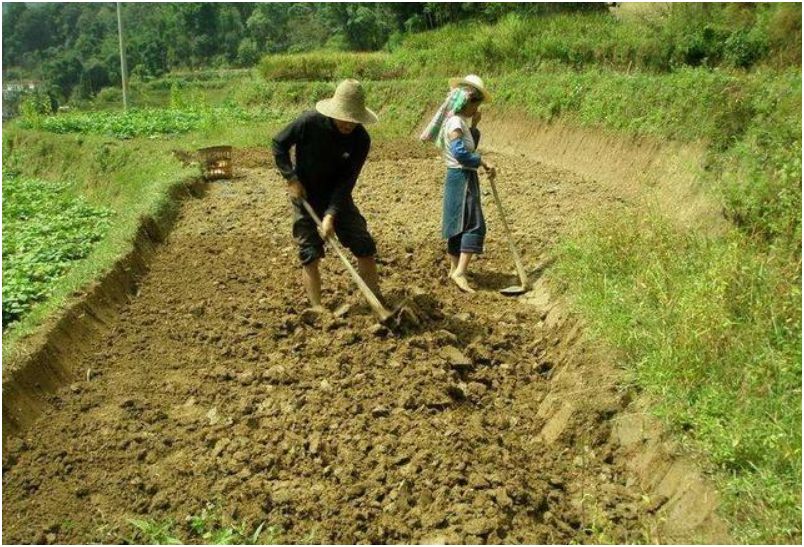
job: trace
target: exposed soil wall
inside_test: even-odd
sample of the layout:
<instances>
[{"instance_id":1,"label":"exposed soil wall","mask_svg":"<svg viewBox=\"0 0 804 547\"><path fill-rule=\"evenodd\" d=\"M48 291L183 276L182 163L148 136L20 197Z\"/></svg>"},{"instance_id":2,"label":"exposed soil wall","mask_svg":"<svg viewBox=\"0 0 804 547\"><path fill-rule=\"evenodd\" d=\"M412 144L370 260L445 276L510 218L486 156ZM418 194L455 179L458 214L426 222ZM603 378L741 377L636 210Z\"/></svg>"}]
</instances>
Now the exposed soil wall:
<instances>
[{"instance_id":1,"label":"exposed soil wall","mask_svg":"<svg viewBox=\"0 0 804 547\"><path fill-rule=\"evenodd\" d=\"M609 187L614 194L627 203L656 206L661 212L685 227L711 233L721 233L728 225L713 189L704 188L700 180L704 167L704 145L685 144L646 138L630 138L600 129L579 127L561 122L549 123L535 122L522 113L491 110L483 119L483 143L486 148L503 153L524 155L541 162L577 173Z\"/></svg>"}]
</instances>

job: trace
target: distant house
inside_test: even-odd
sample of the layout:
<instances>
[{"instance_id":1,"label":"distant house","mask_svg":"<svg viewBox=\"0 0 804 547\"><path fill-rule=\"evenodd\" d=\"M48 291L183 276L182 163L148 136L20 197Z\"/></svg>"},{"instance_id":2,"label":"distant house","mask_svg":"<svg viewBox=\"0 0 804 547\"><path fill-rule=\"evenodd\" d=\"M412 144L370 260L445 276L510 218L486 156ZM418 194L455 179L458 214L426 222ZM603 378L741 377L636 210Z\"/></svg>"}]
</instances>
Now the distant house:
<instances>
[{"instance_id":1,"label":"distant house","mask_svg":"<svg viewBox=\"0 0 804 547\"><path fill-rule=\"evenodd\" d=\"M42 83L34 80L13 80L11 81L4 81L2 92L2 120L10 119L18 115L19 111L19 104L22 98L25 94L34 92Z\"/></svg>"},{"instance_id":2,"label":"distant house","mask_svg":"<svg viewBox=\"0 0 804 547\"><path fill-rule=\"evenodd\" d=\"M22 93L28 91L34 91L41 83L33 80L18 80L16 81L5 82L3 92Z\"/></svg>"}]
</instances>

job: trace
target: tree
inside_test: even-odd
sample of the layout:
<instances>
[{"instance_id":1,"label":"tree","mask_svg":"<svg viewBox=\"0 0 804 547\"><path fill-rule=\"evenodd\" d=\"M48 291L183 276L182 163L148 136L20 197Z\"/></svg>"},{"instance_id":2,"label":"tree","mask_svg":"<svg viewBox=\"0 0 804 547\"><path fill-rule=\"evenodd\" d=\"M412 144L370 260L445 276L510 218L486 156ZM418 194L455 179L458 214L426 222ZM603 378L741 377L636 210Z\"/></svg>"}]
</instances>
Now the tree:
<instances>
[{"instance_id":1,"label":"tree","mask_svg":"<svg viewBox=\"0 0 804 547\"><path fill-rule=\"evenodd\" d=\"M255 8L246 23L250 37L255 40L258 48L270 52L284 51L288 45L286 29L288 14L288 8L286 4L276 3L260 3Z\"/></svg>"},{"instance_id":2,"label":"tree","mask_svg":"<svg viewBox=\"0 0 804 547\"><path fill-rule=\"evenodd\" d=\"M234 62L238 56L238 51L241 39L244 33L244 25L239 11L232 4L223 4L220 8L218 27L218 31L220 51L229 62Z\"/></svg>"},{"instance_id":3,"label":"tree","mask_svg":"<svg viewBox=\"0 0 804 547\"><path fill-rule=\"evenodd\" d=\"M309 4L303 3L297 3L289 8L287 21L288 51L293 52L307 51L315 49L323 45L327 38L328 34L328 30L316 12Z\"/></svg>"},{"instance_id":4,"label":"tree","mask_svg":"<svg viewBox=\"0 0 804 547\"><path fill-rule=\"evenodd\" d=\"M244 38L241 42L238 48L237 61L240 66L251 66L257 63L260 57L256 42L251 38Z\"/></svg>"},{"instance_id":5,"label":"tree","mask_svg":"<svg viewBox=\"0 0 804 547\"><path fill-rule=\"evenodd\" d=\"M42 69L43 76L47 82L55 86L59 93L61 99L65 99L69 97L74 86L80 82L84 71L83 66L76 56L70 54L60 57L52 61L44 63Z\"/></svg>"},{"instance_id":6,"label":"tree","mask_svg":"<svg viewBox=\"0 0 804 547\"><path fill-rule=\"evenodd\" d=\"M102 63L98 62L95 62L84 71L81 80L86 86L90 95L96 95L102 88L112 84L108 71Z\"/></svg>"}]
</instances>

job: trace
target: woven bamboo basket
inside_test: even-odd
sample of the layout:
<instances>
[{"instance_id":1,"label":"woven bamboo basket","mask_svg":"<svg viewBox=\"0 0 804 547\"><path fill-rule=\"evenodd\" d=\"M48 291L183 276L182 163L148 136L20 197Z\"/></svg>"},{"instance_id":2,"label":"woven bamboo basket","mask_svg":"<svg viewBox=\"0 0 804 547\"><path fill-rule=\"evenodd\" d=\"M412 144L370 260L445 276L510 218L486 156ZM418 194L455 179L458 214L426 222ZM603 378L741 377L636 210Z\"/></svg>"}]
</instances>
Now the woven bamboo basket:
<instances>
[{"instance_id":1,"label":"woven bamboo basket","mask_svg":"<svg viewBox=\"0 0 804 547\"><path fill-rule=\"evenodd\" d=\"M233 170L232 161L232 146L217 146L200 149L202 174L205 180L231 179Z\"/></svg>"}]
</instances>

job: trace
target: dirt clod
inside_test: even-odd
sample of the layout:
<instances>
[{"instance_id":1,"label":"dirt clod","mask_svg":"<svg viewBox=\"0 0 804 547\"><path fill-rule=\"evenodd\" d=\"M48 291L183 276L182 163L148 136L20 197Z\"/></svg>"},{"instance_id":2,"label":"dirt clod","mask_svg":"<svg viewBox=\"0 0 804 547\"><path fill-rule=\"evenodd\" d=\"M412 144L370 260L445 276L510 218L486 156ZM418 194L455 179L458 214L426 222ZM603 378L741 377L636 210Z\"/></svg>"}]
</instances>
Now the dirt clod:
<instances>
[{"instance_id":1,"label":"dirt clod","mask_svg":"<svg viewBox=\"0 0 804 547\"><path fill-rule=\"evenodd\" d=\"M464 369L472 366L472 361L462 352L457 348L453 346L447 346L440 349L440 354L447 362L451 366L457 369Z\"/></svg>"}]
</instances>

